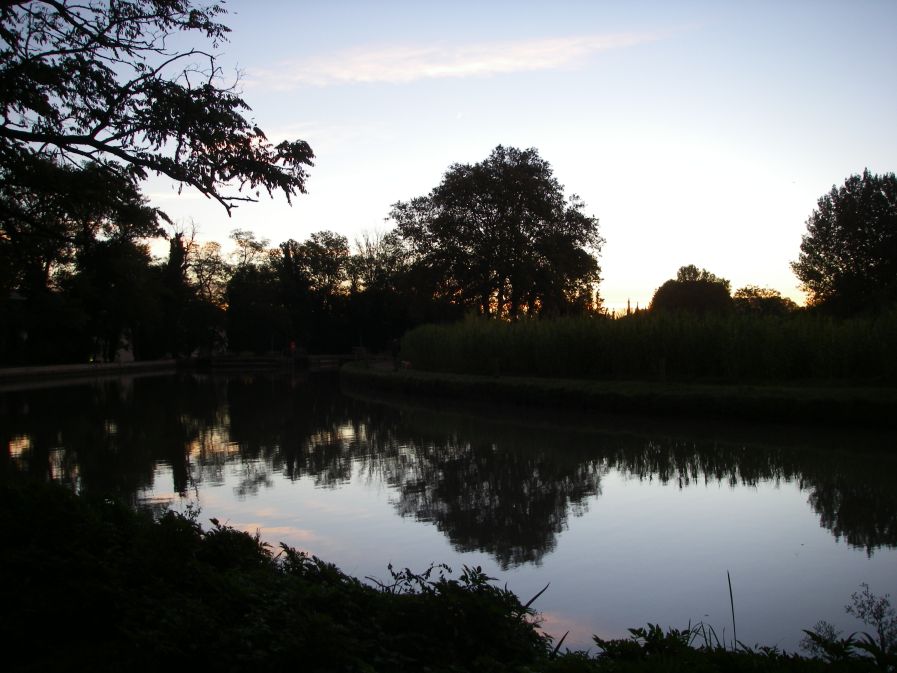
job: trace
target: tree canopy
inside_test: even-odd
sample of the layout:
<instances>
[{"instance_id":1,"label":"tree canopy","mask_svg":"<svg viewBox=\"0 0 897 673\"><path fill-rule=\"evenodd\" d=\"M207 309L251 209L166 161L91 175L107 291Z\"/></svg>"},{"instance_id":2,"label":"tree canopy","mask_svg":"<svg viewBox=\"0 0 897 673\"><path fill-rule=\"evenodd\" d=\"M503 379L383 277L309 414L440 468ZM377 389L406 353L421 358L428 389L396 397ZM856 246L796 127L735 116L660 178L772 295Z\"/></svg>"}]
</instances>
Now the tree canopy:
<instances>
[{"instance_id":1,"label":"tree canopy","mask_svg":"<svg viewBox=\"0 0 897 673\"><path fill-rule=\"evenodd\" d=\"M261 129L244 116L250 109L231 84L226 84L214 53L197 48L174 49L177 33L199 33L215 48L225 39L229 29L216 20L225 10L221 4L197 7L189 0L86 0L25 0L0 4L0 179L8 183L40 161L60 166L78 166L88 159L105 172L125 178L144 178L150 173L163 174L220 202L228 212L240 202L255 200L261 191L282 191L288 198L304 190L307 166L311 165L313 153L305 141L270 143ZM16 204L4 199L5 217Z\"/></svg>"},{"instance_id":2,"label":"tree canopy","mask_svg":"<svg viewBox=\"0 0 897 673\"><path fill-rule=\"evenodd\" d=\"M684 311L701 314L725 312L732 308L732 298L730 294L730 281L715 275L705 269L700 269L693 265L686 265L678 270L676 279L668 280L656 290L650 305L651 311Z\"/></svg>"},{"instance_id":3,"label":"tree canopy","mask_svg":"<svg viewBox=\"0 0 897 673\"><path fill-rule=\"evenodd\" d=\"M840 188L835 186L818 200L818 205L807 221L807 233L803 236L798 259L790 265L809 295L809 303L843 313L850 313L865 309L874 308L897 301L897 178L894 173L875 175L865 169L862 175L850 175Z\"/></svg>"},{"instance_id":4,"label":"tree canopy","mask_svg":"<svg viewBox=\"0 0 897 673\"><path fill-rule=\"evenodd\" d=\"M736 290L733 297L735 309L742 314L760 316L783 316L798 310L797 303L786 297L782 297L780 292L774 289L759 287L752 284Z\"/></svg>"},{"instance_id":5,"label":"tree canopy","mask_svg":"<svg viewBox=\"0 0 897 673\"><path fill-rule=\"evenodd\" d=\"M3 268L0 289L18 288L28 295L47 288L55 271L74 262L76 254L92 244L96 238L136 240L161 234L158 211L148 206L132 176L107 171L94 161L81 166L59 165L49 160L36 160L14 176L0 176L0 258Z\"/></svg>"},{"instance_id":6,"label":"tree canopy","mask_svg":"<svg viewBox=\"0 0 897 673\"><path fill-rule=\"evenodd\" d=\"M122 342L128 341L140 358L187 352L218 337L225 298L222 259L212 247L197 256L179 235L174 237L167 265L153 265L142 239L162 235L166 214L150 206L140 190L141 181L152 174L165 176L220 203L228 213L239 204L279 192L288 198L303 192L313 153L303 140L272 144L251 117L234 81L227 81L215 54L230 30L218 20L225 13L221 4L196 4L190 0L14 0L0 3L0 324L0 352L4 361L18 363L79 359L102 348L104 357L112 357ZM202 292L196 292L189 284L190 267L195 265ZM66 323L69 339L64 339L54 327ZM203 337L194 320L204 312Z\"/></svg>"},{"instance_id":7,"label":"tree canopy","mask_svg":"<svg viewBox=\"0 0 897 673\"><path fill-rule=\"evenodd\" d=\"M429 276L433 293L465 306L475 307L484 315L515 318L522 314L561 313L594 307L598 300L595 291L600 278L597 256L604 241L598 233L598 219L584 214L584 203L574 195L567 200L547 161L540 157L537 150L497 146L484 161L474 164L453 164L438 185L426 196L395 204L390 215L407 247L413 268Z\"/></svg>"},{"instance_id":8,"label":"tree canopy","mask_svg":"<svg viewBox=\"0 0 897 673\"><path fill-rule=\"evenodd\" d=\"M701 282L716 283L722 285L728 293L731 288L730 280L717 276L705 269L699 268L692 264L681 267L677 270L676 282Z\"/></svg>"}]
</instances>

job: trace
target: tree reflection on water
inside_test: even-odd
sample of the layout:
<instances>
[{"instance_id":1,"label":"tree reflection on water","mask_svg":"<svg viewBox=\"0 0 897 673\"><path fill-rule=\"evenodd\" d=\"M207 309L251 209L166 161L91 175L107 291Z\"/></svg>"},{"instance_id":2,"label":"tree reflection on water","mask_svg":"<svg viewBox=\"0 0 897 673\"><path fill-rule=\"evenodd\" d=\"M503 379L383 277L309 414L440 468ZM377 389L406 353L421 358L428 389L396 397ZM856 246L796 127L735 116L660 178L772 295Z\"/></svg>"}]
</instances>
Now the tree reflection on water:
<instances>
[{"instance_id":1,"label":"tree reflection on water","mask_svg":"<svg viewBox=\"0 0 897 673\"><path fill-rule=\"evenodd\" d=\"M280 479L310 478L318 487L335 488L357 475L389 484L396 513L433 523L459 551L485 551L504 568L538 562L555 547L557 535L601 493L601 477L610 470L683 488L715 482L738 487L770 482L795 482L808 493L808 501L826 530L871 555L877 547L897 547L897 492L891 480L897 469L894 452L874 452L851 436L844 440L809 436L780 443L765 438L731 439L664 429L636 432L620 431L620 426L571 428L537 422L543 419L494 419L415 408L376 404L342 395L334 378L306 380L277 376L206 377L183 375L128 378L0 393L0 441L8 449L0 454L2 474L54 479L85 492L114 496L139 505L159 477L161 465L170 476L175 491L184 495L199 486L224 484L225 474L239 474L236 497L249 497Z\"/></svg>"}]
</instances>

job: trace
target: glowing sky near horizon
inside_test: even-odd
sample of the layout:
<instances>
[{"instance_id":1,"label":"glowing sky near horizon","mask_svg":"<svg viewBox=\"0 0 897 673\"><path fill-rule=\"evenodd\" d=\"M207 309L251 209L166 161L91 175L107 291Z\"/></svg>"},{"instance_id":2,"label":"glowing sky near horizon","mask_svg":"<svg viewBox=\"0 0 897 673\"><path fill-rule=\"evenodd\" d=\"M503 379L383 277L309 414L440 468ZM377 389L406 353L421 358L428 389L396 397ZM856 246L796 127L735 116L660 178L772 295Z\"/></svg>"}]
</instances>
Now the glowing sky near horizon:
<instances>
[{"instance_id":1,"label":"glowing sky near horizon","mask_svg":"<svg viewBox=\"0 0 897 673\"><path fill-rule=\"evenodd\" d=\"M567 192L584 198L587 212L599 218L603 237L601 295L610 308L647 303L655 289L685 264L696 264L732 281L733 289L749 284L771 287L802 302L789 262L796 259L806 220L822 194L865 168L877 173L897 171L897 2L681 3L543 2L414 3L229 1L223 21L232 29L229 42L219 47L225 74L240 72L240 86L254 118L272 140L304 138L318 155L304 194L290 208L282 197L241 206L230 219L220 206L186 190L180 195L162 180L151 180L146 191L175 220L196 223L201 240L225 241L232 228L250 229L274 243L329 228L352 239L367 231L386 231L390 204L428 193L452 163L482 161L497 144L537 148Z\"/></svg>"}]
</instances>

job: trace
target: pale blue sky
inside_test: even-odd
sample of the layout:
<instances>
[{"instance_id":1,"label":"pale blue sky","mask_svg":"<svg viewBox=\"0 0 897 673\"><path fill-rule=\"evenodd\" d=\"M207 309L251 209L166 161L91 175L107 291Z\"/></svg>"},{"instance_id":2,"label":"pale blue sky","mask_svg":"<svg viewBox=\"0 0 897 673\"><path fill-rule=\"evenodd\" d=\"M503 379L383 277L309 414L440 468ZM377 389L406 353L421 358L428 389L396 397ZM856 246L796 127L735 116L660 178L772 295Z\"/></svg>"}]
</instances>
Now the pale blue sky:
<instances>
[{"instance_id":1,"label":"pale blue sky","mask_svg":"<svg viewBox=\"0 0 897 673\"><path fill-rule=\"evenodd\" d=\"M176 219L196 222L202 239L225 240L231 228L248 228L274 243L328 228L354 238L364 231L385 230L390 204L429 192L451 163L482 161L497 144L538 148L570 195L577 192L600 222L605 240L601 293L609 307L648 303L654 290L684 264L695 263L731 280L735 289L749 283L772 287L801 301L789 262L797 257L806 220L820 195L866 167L877 173L897 170L897 2L672 3L566 2L391 3L387 2L227 2L231 40L220 48L225 73L242 72L240 87L256 121L273 140L303 138L318 155L304 195L290 209L282 198L242 206L232 217L199 195L176 194L159 179L147 185L154 201Z\"/></svg>"}]
</instances>

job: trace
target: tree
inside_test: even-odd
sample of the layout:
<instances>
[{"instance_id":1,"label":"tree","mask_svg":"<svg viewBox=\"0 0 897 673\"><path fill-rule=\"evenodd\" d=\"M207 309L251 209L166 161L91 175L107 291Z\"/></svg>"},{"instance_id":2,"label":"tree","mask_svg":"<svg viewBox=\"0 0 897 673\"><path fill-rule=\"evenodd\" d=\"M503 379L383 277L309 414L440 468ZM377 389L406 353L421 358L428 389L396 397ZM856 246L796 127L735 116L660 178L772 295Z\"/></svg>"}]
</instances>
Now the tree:
<instances>
[{"instance_id":1,"label":"tree","mask_svg":"<svg viewBox=\"0 0 897 673\"><path fill-rule=\"evenodd\" d=\"M73 166L92 160L104 173L140 180L150 173L163 174L221 203L228 212L240 202L257 200L260 190L283 192L287 199L304 190L307 169L314 155L305 141L285 141L273 146L253 121L243 117L250 109L232 86L225 83L214 53L196 48L178 50L170 47L178 33L200 33L216 49L230 30L216 19L226 11L219 4L197 7L189 0L83 0L20 0L0 4L0 177L7 183L36 164L50 159L55 166Z\"/></svg>"},{"instance_id":2,"label":"tree","mask_svg":"<svg viewBox=\"0 0 897 673\"><path fill-rule=\"evenodd\" d=\"M12 175L0 169L0 261L4 270L5 280L0 289L20 288L27 295L48 289L54 272L72 263L78 251L92 244L98 237L133 240L161 235L158 210L148 206L133 176L108 171L97 163L89 162L79 166L63 165L53 159L37 158Z\"/></svg>"},{"instance_id":3,"label":"tree","mask_svg":"<svg viewBox=\"0 0 897 673\"><path fill-rule=\"evenodd\" d=\"M257 239L255 233L249 230L234 229L231 233L230 238L234 241L236 248L231 254L236 268L241 269L250 266L255 266L264 262L268 252L268 248L270 241L267 239Z\"/></svg>"},{"instance_id":4,"label":"tree","mask_svg":"<svg viewBox=\"0 0 897 673\"><path fill-rule=\"evenodd\" d=\"M678 270L676 279L668 280L656 290L650 305L651 311L682 311L700 314L726 312L732 308L733 302L730 292L730 281L715 275L705 269L699 269L693 265L686 265Z\"/></svg>"},{"instance_id":5,"label":"tree","mask_svg":"<svg viewBox=\"0 0 897 673\"><path fill-rule=\"evenodd\" d=\"M335 325L343 316L345 293L344 283L348 261L348 243L346 237L327 231L315 232L303 243L290 239L271 251L269 262L278 280L283 304L288 312L291 329L290 337L303 348L332 350L324 344L332 343L332 334L345 330L343 325Z\"/></svg>"},{"instance_id":6,"label":"tree","mask_svg":"<svg viewBox=\"0 0 897 673\"><path fill-rule=\"evenodd\" d=\"M215 307L222 308L226 305L226 286L232 271L231 266L221 257L221 245L216 242L208 242L201 245L197 250L191 262L191 274L196 284L199 299L205 303Z\"/></svg>"},{"instance_id":7,"label":"tree","mask_svg":"<svg viewBox=\"0 0 897 673\"><path fill-rule=\"evenodd\" d=\"M124 346L131 346L135 355L142 358L147 335L161 322L160 289L153 286L148 247L128 239L99 240L78 253L75 264L76 273L65 281L71 286L70 293L84 309L87 317L86 333L95 343L93 355L108 361L114 360L119 349Z\"/></svg>"},{"instance_id":8,"label":"tree","mask_svg":"<svg viewBox=\"0 0 897 673\"><path fill-rule=\"evenodd\" d=\"M731 289L731 284L729 280L719 277L705 269L700 269L694 265L686 265L678 269L677 274L676 281L681 282L701 282L716 283L722 285L728 293Z\"/></svg>"},{"instance_id":9,"label":"tree","mask_svg":"<svg viewBox=\"0 0 897 673\"><path fill-rule=\"evenodd\" d=\"M433 294L479 310L484 315L515 318L524 313L564 312L575 307L592 307L597 301L595 289L600 279L597 258L604 240L598 234L598 219L584 214L584 203L574 195L568 201L549 164L533 148L525 150L497 146L484 161L474 164L453 164L445 174L442 181L428 196L394 204L390 217L410 249L412 265L426 270L433 283Z\"/></svg>"},{"instance_id":10,"label":"tree","mask_svg":"<svg viewBox=\"0 0 897 673\"><path fill-rule=\"evenodd\" d=\"M819 199L817 206L807 221L807 233L803 236L798 260L792 263L792 269L809 295L809 303L842 313L851 313L868 308L873 308L897 301L897 178L894 173L875 175L864 169L863 174L849 176L841 188L834 187Z\"/></svg>"},{"instance_id":11,"label":"tree","mask_svg":"<svg viewBox=\"0 0 897 673\"><path fill-rule=\"evenodd\" d=\"M750 285L736 290L733 299L735 308L739 313L762 316L783 316L798 310L797 304L789 298L783 297L777 290Z\"/></svg>"},{"instance_id":12,"label":"tree","mask_svg":"<svg viewBox=\"0 0 897 673\"><path fill-rule=\"evenodd\" d=\"M19 341L36 332L27 317L66 297L48 297L54 292L84 290L89 267L102 263L110 274L115 270L104 257L121 250L139 268L142 257L134 252L138 239L161 235L165 214L149 205L140 192L140 182L150 174L162 174L219 202L228 213L241 202L258 200L262 191L292 196L303 191L313 152L303 140L272 144L248 114L250 110L232 82L227 82L213 52L225 40L229 29L217 20L225 12L220 4L196 6L192 0L14 0L0 3L0 300L0 314L16 339L0 337L0 358L20 359ZM201 37L212 49L171 47L184 42L182 35ZM74 272L82 279L77 285L59 283ZM182 303L183 297L169 303L169 308ZM180 251L172 249L174 265Z\"/></svg>"},{"instance_id":13,"label":"tree","mask_svg":"<svg viewBox=\"0 0 897 673\"><path fill-rule=\"evenodd\" d=\"M68 282L73 274L84 275L89 267L103 257L97 251L98 243L106 243L108 250L122 252L130 259L140 261L140 255L131 254L131 245L144 238L162 234L158 211L148 206L132 176L108 172L92 161L79 166L62 165L50 158L32 161L15 175L0 172L0 318L16 338L0 339L0 358L9 363L36 363L81 360L92 351L78 335L86 337L97 321L88 321L82 298L71 293L85 284ZM58 330L59 323L68 325L65 331ZM137 263L139 276L143 267Z\"/></svg>"},{"instance_id":14,"label":"tree","mask_svg":"<svg viewBox=\"0 0 897 673\"><path fill-rule=\"evenodd\" d=\"M206 353L210 353L226 345L224 336L226 324L227 286L233 269L221 256L221 246L216 241L203 244L196 249L190 261L190 278L195 290L195 300L191 310L199 339L200 348Z\"/></svg>"},{"instance_id":15,"label":"tree","mask_svg":"<svg viewBox=\"0 0 897 673\"><path fill-rule=\"evenodd\" d=\"M233 352L251 351L259 354L272 351L281 351L287 346L290 336L289 317L283 303L277 276L271 266L266 264L250 264L237 267L227 286L227 306L226 319L228 347Z\"/></svg>"},{"instance_id":16,"label":"tree","mask_svg":"<svg viewBox=\"0 0 897 673\"><path fill-rule=\"evenodd\" d=\"M330 231L319 231L311 234L308 240L301 244L299 251L302 268L312 291L317 295L324 306L330 306L336 297L345 294L345 285L348 279L349 253L348 239L344 236Z\"/></svg>"},{"instance_id":17,"label":"tree","mask_svg":"<svg viewBox=\"0 0 897 673\"><path fill-rule=\"evenodd\" d=\"M355 240L355 251L349 262L349 271L350 287L353 293L363 292L397 292L396 284L402 274L407 270L406 256L402 240L396 230L387 233L367 232Z\"/></svg>"}]
</instances>

